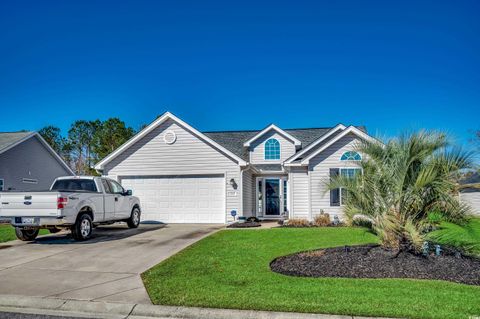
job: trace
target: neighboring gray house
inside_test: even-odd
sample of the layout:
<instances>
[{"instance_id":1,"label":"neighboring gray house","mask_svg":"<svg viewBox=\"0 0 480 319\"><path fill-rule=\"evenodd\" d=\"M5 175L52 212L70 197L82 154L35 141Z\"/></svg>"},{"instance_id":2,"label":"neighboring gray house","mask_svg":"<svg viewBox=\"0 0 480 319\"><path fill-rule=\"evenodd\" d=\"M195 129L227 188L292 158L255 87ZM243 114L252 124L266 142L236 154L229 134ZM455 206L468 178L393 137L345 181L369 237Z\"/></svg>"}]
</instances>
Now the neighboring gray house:
<instances>
[{"instance_id":1,"label":"neighboring gray house","mask_svg":"<svg viewBox=\"0 0 480 319\"><path fill-rule=\"evenodd\" d=\"M69 167L38 133L34 132L10 132L8 133L0 133L0 191L13 190L23 191L34 190L47 190L51 185L54 179L59 176L74 175L73 171Z\"/></svg>"},{"instance_id":2,"label":"neighboring gray house","mask_svg":"<svg viewBox=\"0 0 480 319\"><path fill-rule=\"evenodd\" d=\"M480 215L480 173L475 173L459 182L461 185L460 196L460 200L470 205L474 214Z\"/></svg>"},{"instance_id":3,"label":"neighboring gray house","mask_svg":"<svg viewBox=\"0 0 480 319\"><path fill-rule=\"evenodd\" d=\"M372 140L363 127L345 126L341 124L328 128L284 129L271 125L262 130L250 131L200 132L172 114L167 112L95 166L103 175L116 179L141 199L143 219L172 223L226 223L232 220L231 212L236 211L238 216L255 216L266 219L275 219L284 215L290 218L304 218L311 219L322 211L342 217L342 202L341 190L328 191L325 184L332 175L340 174L351 175L356 173L361 155L354 151L356 143L361 140Z\"/></svg>"}]
</instances>

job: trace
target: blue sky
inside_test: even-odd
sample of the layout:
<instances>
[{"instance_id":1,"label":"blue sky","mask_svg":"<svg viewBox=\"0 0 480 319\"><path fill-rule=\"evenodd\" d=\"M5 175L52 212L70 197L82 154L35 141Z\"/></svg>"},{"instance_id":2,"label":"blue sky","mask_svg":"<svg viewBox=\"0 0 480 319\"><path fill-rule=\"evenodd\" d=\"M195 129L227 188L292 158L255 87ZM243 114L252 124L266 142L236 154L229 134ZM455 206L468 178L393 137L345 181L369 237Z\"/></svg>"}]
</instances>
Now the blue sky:
<instances>
[{"instance_id":1,"label":"blue sky","mask_svg":"<svg viewBox=\"0 0 480 319\"><path fill-rule=\"evenodd\" d=\"M200 130L260 129L272 122L284 128L333 126L338 123L366 125L371 133L392 136L402 131L424 127L447 130L461 143L467 145L471 130L480 129L480 1L474 1L141 1L1 1L0 9L0 131L35 130L49 124L59 126L65 131L73 120L119 117L135 128L154 119L157 115L169 110Z\"/></svg>"}]
</instances>

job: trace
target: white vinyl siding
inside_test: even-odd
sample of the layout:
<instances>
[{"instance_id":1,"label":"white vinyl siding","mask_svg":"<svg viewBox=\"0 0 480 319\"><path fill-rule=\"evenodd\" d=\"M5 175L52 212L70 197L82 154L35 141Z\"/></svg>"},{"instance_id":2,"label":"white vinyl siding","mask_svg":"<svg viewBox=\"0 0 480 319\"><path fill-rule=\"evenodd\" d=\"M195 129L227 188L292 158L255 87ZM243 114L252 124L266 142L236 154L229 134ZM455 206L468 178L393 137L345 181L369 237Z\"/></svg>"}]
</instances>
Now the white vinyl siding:
<instances>
[{"instance_id":1,"label":"white vinyl siding","mask_svg":"<svg viewBox=\"0 0 480 319\"><path fill-rule=\"evenodd\" d=\"M291 156L295 153L295 147L294 142L288 139L274 130L271 130L253 142L250 147L250 162L253 164L278 163L281 163ZM276 139L280 144L280 160L265 160L265 142L272 138Z\"/></svg>"},{"instance_id":2,"label":"white vinyl siding","mask_svg":"<svg viewBox=\"0 0 480 319\"><path fill-rule=\"evenodd\" d=\"M252 172L249 170L243 171L243 216L249 217L251 216L255 216L255 179Z\"/></svg>"},{"instance_id":3,"label":"white vinyl siding","mask_svg":"<svg viewBox=\"0 0 480 319\"><path fill-rule=\"evenodd\" d=\"M309 196L308 192L309 188L309 176L306 167L292 167L292 168L289 174L289 179L290 191L292 195L290 198L290 205L291 209L290 216L294 218L308 218L309 212Z\"/></svg>"},{"instance_id":4,"label":"white vinyl siding","mask_svg":"<svg viewBox=\"0 0 480 319\"><path fill-rule=\"evenodd\" d=\"M318 215L323 208L324 213L329 213L333 217L332 215L337 215L341 218L343 218L343 212L341 206L330 207L330 193L326 185L329 181L330 168L349 168L358 167L358 162L352 161L340 161L342 154L353 149L359 140L355 135L351 134L344 137L310 160L309 171L311 178L311 190L310 194L312 211L312 217Z\"/></svg>"},{"instance_id":5,"label":"white vinyl siding","mask_svg":"<svg viewBox=\"0 0 480 319\"><path fill-rule=\"evenodd\" d=\"M480 191L473 191L467 190L465 191L460 193L460 200L465 203L469 205L470 205L471 208L473 213L480 216Z\"/></svg>"},{"instance_id":6,"label":"white vinyl siding","mask_svg":"<svg viewBox=\"0 0 480 319\"><path fill-rule=\"evenodd\" d=\"M104 166L103 174L120 180L122 176L194 175L221 174L225 175L225 182L226 210L227 218L231 220L230 212L235 209L238 213L240 206L240 189L234 189L230 183L232 177L239 186L240 169L237 163L178 124L172 120L167 120ZM166 144L163 137L166 130L173 131L176 135L176 141L172 144Z\"/></svg>"}]
</instances>

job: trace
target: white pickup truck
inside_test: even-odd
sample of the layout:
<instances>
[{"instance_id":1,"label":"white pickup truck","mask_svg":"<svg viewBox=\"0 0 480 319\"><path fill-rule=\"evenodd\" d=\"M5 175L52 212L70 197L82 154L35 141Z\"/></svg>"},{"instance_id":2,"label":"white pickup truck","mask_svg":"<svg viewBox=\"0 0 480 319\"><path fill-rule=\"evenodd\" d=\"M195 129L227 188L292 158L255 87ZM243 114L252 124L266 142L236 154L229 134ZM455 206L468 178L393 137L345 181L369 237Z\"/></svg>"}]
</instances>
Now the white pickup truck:
<instances>
[{"instance_id":1,"label":"white pickup truck","mask_svg":"<svg viewBox=\"0 0 480 319\"><path fill-rule=\"evenodd\" d=\"M42 192L0 192L0 219L10 219L12 224L15 228L17 237L24 241L31 241L36 238L40 228L48 229L53 233L63 228L70 229L74 239L81 241L90 238L94 227L103 224L110 224L121 221L126 222L131 229L139 226L141 212L139 198L132 196L131 190L126 191L120 184L113 180L104 177L82 176L58 177L51 186L50 191Z\"/></svg>"}]
</instances>

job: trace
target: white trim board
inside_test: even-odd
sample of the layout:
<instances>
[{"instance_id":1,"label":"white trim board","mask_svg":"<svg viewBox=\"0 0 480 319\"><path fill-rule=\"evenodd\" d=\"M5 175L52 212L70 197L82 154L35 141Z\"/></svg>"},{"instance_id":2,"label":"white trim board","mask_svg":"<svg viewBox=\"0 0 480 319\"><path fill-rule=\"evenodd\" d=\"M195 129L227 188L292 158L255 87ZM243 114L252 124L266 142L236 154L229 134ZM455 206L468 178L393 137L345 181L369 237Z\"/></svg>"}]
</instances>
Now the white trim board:
<instances>
[{"instance_id":1,"label":"white trim board","mask_svg":"<svg viewBox=\"0 0 480 319\"><path fill-rule=\"evenodd\" d=\"M273 124L271 124L254 136L244 143L244 147L250 147L252 142L256 140L262 136L266 133L271 130L275 130L278 133L284 136L294 142L295 146L301 146L301 142L290 134Z\"/></svg>"},{"instance_id":2,"label":"white trim board","mask_svg":"<svg viewBox=\"0 0 480 319\"><path fill-rule=\"evenodd\" d=\"M112 153L96 164L94 167L97 170L102 170L104 166L123 152L135 143L152 131L162 123L169 119L170 119L179 124L184 128L194 135L203 140L229 157L237 161L240 166L245 166L247 163L242 159L225 148L205 135L174 115L169 112L166 112L156 120L142 130L118 148Z\"/></svg>"}]
</instances>

